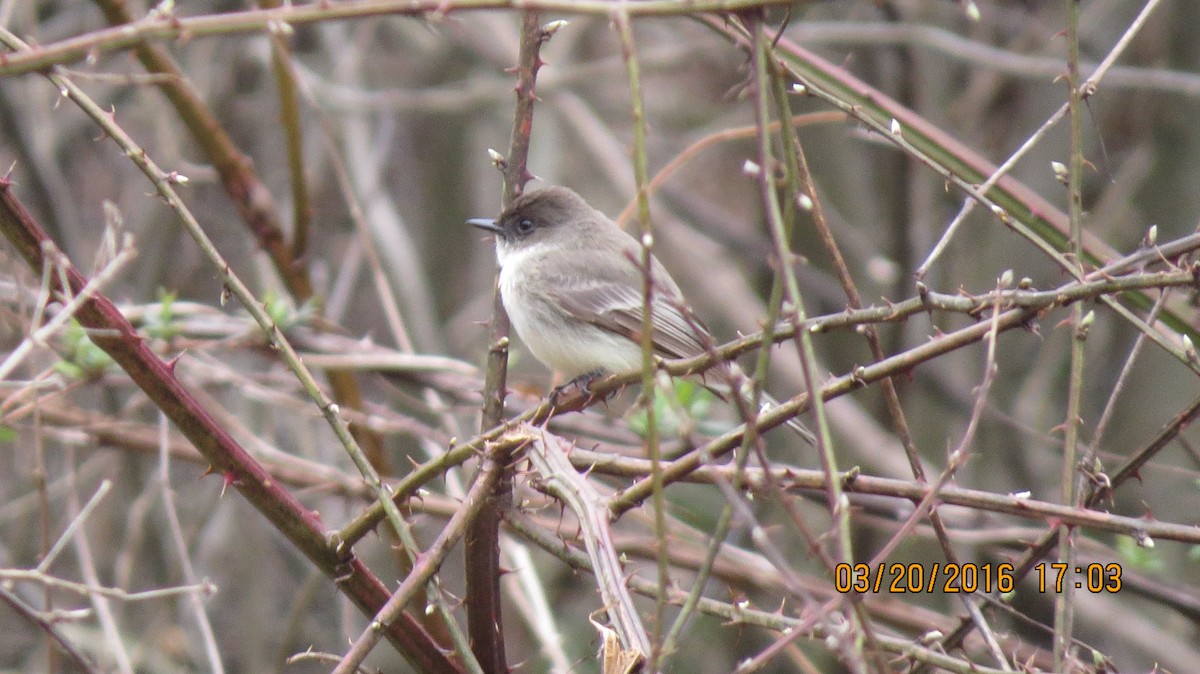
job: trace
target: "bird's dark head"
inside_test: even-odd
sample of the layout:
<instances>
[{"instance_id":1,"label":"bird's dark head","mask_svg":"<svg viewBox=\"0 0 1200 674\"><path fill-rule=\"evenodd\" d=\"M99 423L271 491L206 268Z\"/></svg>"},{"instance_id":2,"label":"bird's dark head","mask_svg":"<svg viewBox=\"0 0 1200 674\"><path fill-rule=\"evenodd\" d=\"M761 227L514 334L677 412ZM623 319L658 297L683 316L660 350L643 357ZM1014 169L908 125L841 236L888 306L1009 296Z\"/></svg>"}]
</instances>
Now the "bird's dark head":
<instances>
[{"instance_id":1,"label":"bird's dark head","mask_svg":"<svg viewBox=\"0 0 1200 674\"><path fill-rule=\"evenodd\" d=\"M472 225L495 233L503 245L514 246L530 245L552 238L565 237L568 231L572 238L598 223L606 224L607 219L592 208L573 190L559 186L551 186L528 192L515 199L501 214L497 219L473 219L466 221Z\"/></svg>"}]
</instances>

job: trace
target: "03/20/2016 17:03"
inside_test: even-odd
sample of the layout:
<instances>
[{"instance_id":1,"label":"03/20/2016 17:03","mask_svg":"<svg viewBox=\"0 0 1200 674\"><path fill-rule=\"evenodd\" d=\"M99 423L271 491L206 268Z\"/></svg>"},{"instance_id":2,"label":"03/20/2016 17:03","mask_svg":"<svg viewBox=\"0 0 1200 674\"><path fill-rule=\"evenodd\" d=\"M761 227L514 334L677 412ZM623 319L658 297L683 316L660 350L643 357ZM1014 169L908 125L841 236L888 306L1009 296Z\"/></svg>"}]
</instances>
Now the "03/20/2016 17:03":
<instances>
[{"instance_id":1,"label":"03/20/2016 17:03","mask_svg":"<svg viewBox=\"0 0 1200 674\"><path fill-rule=\"evenodd\" d=\"M930 565L915 563L906 564L895 562L890 564L838 564L835 568L835 588L838 592L879 593L941 593L1012 592L1016 584L1015 566L1008 563L991 564L987 563L934 563ZM1122 588L1120 563L1105 564L1095 563L1074 567L1074 574L1068 574L1068 564L1041 562L1032 569L1039 592L1062 593L1065 583L1073 583L1074 588L1096 593L1116 593Z\"/></svg>"}]
</instances>

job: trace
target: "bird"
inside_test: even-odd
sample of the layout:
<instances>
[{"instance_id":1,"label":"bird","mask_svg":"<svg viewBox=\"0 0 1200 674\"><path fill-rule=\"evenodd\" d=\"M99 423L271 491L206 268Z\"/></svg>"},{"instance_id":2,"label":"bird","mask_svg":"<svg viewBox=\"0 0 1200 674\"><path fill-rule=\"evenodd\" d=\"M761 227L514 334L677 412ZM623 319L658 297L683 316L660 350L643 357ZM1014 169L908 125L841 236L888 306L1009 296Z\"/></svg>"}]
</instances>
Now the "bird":
<instances>
[{"instance_id":1,"label":"bird","mask_svg":"<svg viewBox=\"0 0 1200 674\"><path fill-rule=\"evenodd\" d=\"M600 375L634 370L641 367L646 275L642 245L602 212L589 205L578 193L564 186L547 186L518 195L496 219L476 218L467 223L495 234L501 300L516 332L537 360L575 382L585 384ZM673 360L706 354L714 340L708 328L696 318L678 285L658 259L650 255L648 267L651 280L651 341L656 355ZM726 400L731 389L725 385L704 380L705 387ZM788 423L811 444L815 443L811 432L793 418ZM741 375L735 363L717 365L725 375ZM779 405L774 399L762 394L764 406ZM747 381L743 376L725 376L728 381ZM751 399L748 388L738 393L747 400Z\"/></svg>"}]
</instances>

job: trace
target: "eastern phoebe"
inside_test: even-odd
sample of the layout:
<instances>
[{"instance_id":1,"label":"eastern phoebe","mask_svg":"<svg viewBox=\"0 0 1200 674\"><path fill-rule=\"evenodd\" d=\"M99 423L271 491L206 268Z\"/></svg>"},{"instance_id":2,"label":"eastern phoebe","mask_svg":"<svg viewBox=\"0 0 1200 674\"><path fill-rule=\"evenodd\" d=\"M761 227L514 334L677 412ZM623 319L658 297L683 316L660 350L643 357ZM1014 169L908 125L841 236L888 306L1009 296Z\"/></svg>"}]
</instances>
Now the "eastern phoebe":
<instances>
[{"instance_id":1,"label":"eastern phoebe","mask_svg":"<svg viewBox=\"0 0 1200 674\"><path fill-rule=\"evenodd\" d=\"M574 379L634 370L642 366L643 289L642 250L639 242L569 188L553 186L526 193L514 200L497 219L470 219L467 223L494 233L500 270L499 281L503 304L517 332L538 361ZM706 328L696 320L675 281L657 259L651 256L653 345L656 353L665 358L689 358L705 353L712 339ZM794 420L788 423L812 444L813 434ZM730 389L705 382L706 386L723 398ZM763 400L769 405L778 403L764 395Z\"/></svg>"}]
</instances>

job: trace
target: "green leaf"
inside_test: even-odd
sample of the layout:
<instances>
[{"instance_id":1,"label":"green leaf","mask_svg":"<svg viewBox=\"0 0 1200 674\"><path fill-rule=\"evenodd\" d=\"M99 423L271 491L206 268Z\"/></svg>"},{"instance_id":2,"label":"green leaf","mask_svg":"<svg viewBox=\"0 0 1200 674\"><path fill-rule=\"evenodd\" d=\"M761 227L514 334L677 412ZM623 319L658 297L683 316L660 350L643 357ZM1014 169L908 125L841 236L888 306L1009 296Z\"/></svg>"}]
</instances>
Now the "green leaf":
<instances>
[{"instance_id":1,"label":"green leaf","mask_svg":"<svg viewBox=\"0 0 1200 674\"><path fill-rule=\"evenodd\" d=\"M169 341L178 335L180 330L173 312L173 305L177 298L177 293L162 288L158 289L159 311L147 313L144 325L146 333L153 338Z\"/></svg>"},{"instance_id":2,"label":"green leaf","mask_svg":"<svg viewBox=\"0 0 1200 674\"><path fill-rule=\"evenodd\" d=\"M89 337L86 330L76 321L72 320L62 332L61 341L64 358L53 366L57 371L72 379L92 379L100 376L115 364L111 357L93 342Z\"/></svg>"},{"instance_id":3,"label":"green leaf","mask_svg":"<svg viewBox=\"0 0 1200 674\"><path fill-rule=\"evenodd\" d=\"M309 317L313 310L311 305L307 303L301 309L297 310L289 297L280 295L272 290L267 290L263 297L263 305L264 309L273 322L280 331L286 331Z\"/></svg>"},{"instance_id":4,"label":"green leaf","mask_svg":"<svg viewBox=\"0 0 1200 674\"><path fill-rule=\"evenodd\" d=\"M667 387L658 387L658 395L654 395L654 415L660 433L666 436L679 436L687 424L693 427L705 425L715 396L703 386L686 379L670 379L671 385ZM628 416L628 423L631 430L644 438L648 430L648 416L644 408L638 407Z\"/></svg>"}]
</instances>

